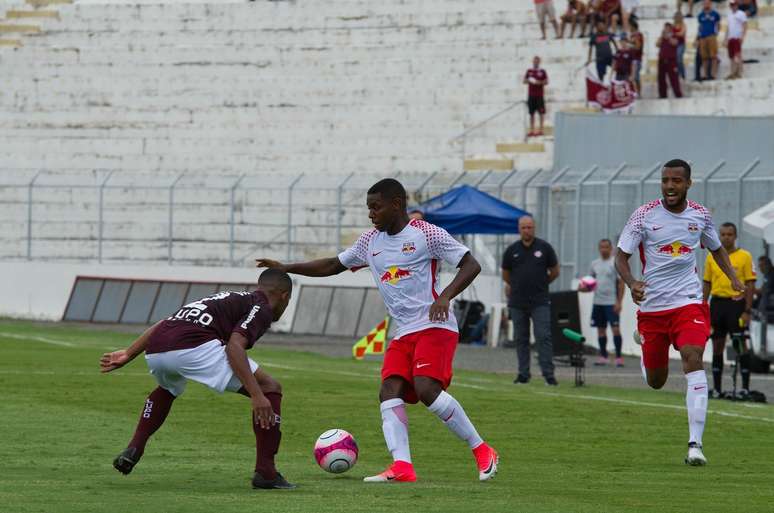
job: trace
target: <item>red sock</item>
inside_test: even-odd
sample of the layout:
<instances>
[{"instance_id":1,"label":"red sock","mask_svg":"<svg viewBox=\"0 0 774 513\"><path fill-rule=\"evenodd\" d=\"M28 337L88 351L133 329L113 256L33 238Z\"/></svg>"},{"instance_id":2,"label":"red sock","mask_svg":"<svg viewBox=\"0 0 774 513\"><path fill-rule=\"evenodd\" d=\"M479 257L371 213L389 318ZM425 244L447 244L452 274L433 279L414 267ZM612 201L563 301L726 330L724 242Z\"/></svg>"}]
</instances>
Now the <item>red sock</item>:
<instances>
[{"instance_id":1,"label":"red sock","mask_svg":"<svg viewBox=\"0 0 774 513\"><path fill-rule=\"evenodd\" d=\"M172 406L175 396L168 391L158 386L147 398L132 440L129 442L128 447L133 447L137 449L136 456L138 459L142 456L146 444L151 435L159 429L165 420Z\"/></svg>"},{"instance_id":2,"label":"red sock","mask_svg":"<svg viewBox=\"0 0 774 513\"><path fill-rule=\"evenodd\" d=\"M274 392L265 393L265 396L270 402L277 419L277 423L269 429L263 429L256 423L253 417L253 428L256 438L256 462L255 471L260 473L263 478L271 480L275 478L277 473L275 466L274 458L279 448L281 437L280 425L281 403L282 395Z\"/></svg>"}]
</instances>

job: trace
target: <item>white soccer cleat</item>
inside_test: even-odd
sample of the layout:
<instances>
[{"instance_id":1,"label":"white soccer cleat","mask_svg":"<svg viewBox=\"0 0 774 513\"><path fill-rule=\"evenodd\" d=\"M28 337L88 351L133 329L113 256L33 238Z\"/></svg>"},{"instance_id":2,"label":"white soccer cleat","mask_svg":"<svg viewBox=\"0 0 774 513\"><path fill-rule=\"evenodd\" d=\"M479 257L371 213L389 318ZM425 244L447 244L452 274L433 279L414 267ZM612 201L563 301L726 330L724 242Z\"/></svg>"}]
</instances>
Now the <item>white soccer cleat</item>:
<instances>
[{"instance_id":1,"label":"white soccer cleat","mask_svg":"<svg viewBox=\"0 0 774 513\"><path fill-rule=\"evenodd\" d=\"M702 451L702 446L692 441L689 445L688 453L685 459L685 464L693 466L703 466L707 464L707 461Z\"/></svg>"},{"instance_id":2,"label":"white soccer cleat","mask_svg":"<svg viewBox=\"0 0 774 513\"><path fill-rule=\"evenodd\" d=\"M635 329L632 336L635 343L639 345L642 345L642 341L641 336L638 330L636 329Z\"/></svg>"}]
</instances>

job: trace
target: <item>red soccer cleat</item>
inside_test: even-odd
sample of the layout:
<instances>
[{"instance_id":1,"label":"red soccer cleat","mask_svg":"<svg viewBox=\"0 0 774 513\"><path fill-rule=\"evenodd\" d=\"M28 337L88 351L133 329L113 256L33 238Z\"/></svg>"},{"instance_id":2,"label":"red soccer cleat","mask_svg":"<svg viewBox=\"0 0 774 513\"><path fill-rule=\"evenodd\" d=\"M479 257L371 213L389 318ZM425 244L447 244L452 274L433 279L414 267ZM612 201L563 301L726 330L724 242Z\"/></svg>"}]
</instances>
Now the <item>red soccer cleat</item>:
<instances>
[{"instance_id":1,"label":"red soccer cleat","mask_svg":"<svg viewBox=\"0 0 774 513\"><path fill-rule=\"evenodd\" d=\"M365 477L364 482L416 482L416 476L412 464L408 462L397 460L388 469L378 475Z\"/></svg>"},{"instance_id":2,"label":"red soccer cleat","mask_svg":"<svg viewBox=\"0 0 774 513\"><path fill-rule=\"evenodd\" d=\"M493 478L497 471L499 460L499 455L492 447L485 443L483 443L476 447L473 451L479 471L479 481L485 481Z\"/></svg>"}]
</instances>

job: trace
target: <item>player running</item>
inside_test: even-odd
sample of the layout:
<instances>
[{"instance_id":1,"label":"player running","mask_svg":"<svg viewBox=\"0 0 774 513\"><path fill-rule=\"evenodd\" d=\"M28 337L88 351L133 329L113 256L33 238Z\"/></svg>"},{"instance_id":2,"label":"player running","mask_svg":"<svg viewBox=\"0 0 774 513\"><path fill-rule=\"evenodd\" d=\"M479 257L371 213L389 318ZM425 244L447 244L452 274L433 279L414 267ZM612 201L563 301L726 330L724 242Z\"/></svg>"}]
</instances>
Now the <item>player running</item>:
<instances>
[{"instance_id":1,"label":"player running","mask_svg":"<svg viewBox=\"0 0 774 513\"><path fill-rule=\"evenodd\" d=\"M256 464L252 484L254 488L271 489L295 489L276 469L274 461L281 440L280 423L281 385L247 356L246 352L285 311L292 293L292 281L286 273L269 269L260 274L257 291L249 292L220 292L185 305L173 315L149 328L128 348L103 355L100 360L101 372L106 373L122 367L143 352L150 371L159 385L147 398L134 435L127 447L115 458L113 465L120 473L129 474L142 457L147 441L163 424L175 399L182 394L189 379L200 383L220 393L226 390L250 396L253 413L253 428L256 439Z\"/></svg>"},{"instance_id":2,"label":"player running","mask_svg":"<svg viewBox=\"0 0 774 513\"><path fill-rule=\"evenodd\" d=\"M746 289L738 279L715 231L710 212L700 204L687 200L687 192L691 185L691 169L688 163L678 158L666 163L662 171L662 198L639 207L631 216L620 237L615 261L618 272L630 290L634 302L640 306L637 316L637 327L642 348L642 361L643 375L648 385L655 389L663 388L668 376L668 360L669 346L673 345L680 353L687 382L686 404L688 413L689 433L688 453L685 462L691 465L703 465L707 462L702 452L702 436L706 419L708 391L703 362L704 348L710 333L710 318L706 298L702 298L702 285L697 272L696 253L700 247L708 247L722 272L730 279L733 289L741 293ZM633 278L628 260L635 251L639 251L644 273L643 281Z\"/></svg>"},{"instance_id":3,"label":"player running","mask_svg":"<svg viewBox=\"0 0 774 513\"><path fill-rule=\"evenodd\" d=\"M457 319L449 315L450 301L467 287L480 271L480 266L468 249L455 240L443 229L421 220L409 218L406 211L406 191L396 179L382 179L368 190L367 201L369 216L375 228L361 235L352 247L335 257L294 264L282 264L273 260L259 259L256 265L279 269L289 273L320 277L339 274L348 268L354 270L368 266L390 314L398 327L384 357L380 394L383 434L394 463L381 474L364 478L365 482L414 482L416 478L410 453L405 403L416 403L419 399L456 435L470 446L476 459L480 481L491 479L497 471L498 453L482 440L458 401L445 391L452 380L452 363L458 340ZM440 259L459 268L454 280L439 294Z\"/></svg>"}]
</instances>

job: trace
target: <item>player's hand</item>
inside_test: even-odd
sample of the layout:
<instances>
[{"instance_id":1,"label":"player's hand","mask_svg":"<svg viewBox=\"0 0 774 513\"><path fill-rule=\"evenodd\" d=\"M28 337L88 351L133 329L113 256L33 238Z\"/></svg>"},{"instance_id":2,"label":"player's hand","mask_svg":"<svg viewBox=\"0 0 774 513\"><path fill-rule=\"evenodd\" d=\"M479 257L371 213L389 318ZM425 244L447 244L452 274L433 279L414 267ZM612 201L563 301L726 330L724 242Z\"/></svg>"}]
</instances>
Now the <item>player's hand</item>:
<instances>
[{"instance_id":1,"label":"player's hand","mask_svg":"<svg viewBox=\"0 0 774 513\"><path fill-rule=\"evenodd\" d=\"M504 291L505 297L508 298L510 297L511 293L511 285L509 284L505 284Z\"/></svg>"},{"instance_id":2,"label":"player's hand","mask_svg":"<svg viewBox=\"0 0 774 513\"><path fill-rule=\"evenodd\" d=\"M251 398L254 417L254 422L259 425L263 429L268 429L275 424L275 416L270 401L265 396L261 395L262 396Z\"/></svg>"},{"instance_id":3,"label":"player's hand","mask_svg":"<svg viewBox=\"0 0 774 513\"><path fill-rule=\"evenodd\" d=\"M125 349L103 354L100 360L100 372L105 373L110 372L123 366L131 360Z\"/></svg>"},{"instance_id":4,"label":"player's hand","mask_svg":"<svg viewBox=\"0 0 774 513\"><path fill-rule=\"evenodd\" d=\"M263 267L272 269L276 269L284 271L284 264L274 260L268 259L256 259L256 267L260 268Z\"/></svg>"},{"instance_id":5,"label":"player's hand","mask_svg":"<svg viewBox=\"0 0 774 513\"><path fill-rule=\"evenodd\" d=\"M613 307L613 311L619 316L622 309L622 305L620 302L616 302L614 306Z\"/></svg>"},{"instance_id":6,"label":"player's hand","mask_svg":"<svg viewBox=\"0 0 774 513\"><path fill-rule=\"evenodd\" d=\"M740 327L749 327L751 317L750 313L746 312L744 312L740 317L739 321Z\"/></svg>"},{"instance_id":7,"label":"player's hand","mask_svg":"<svg viewBox=\"0 0 774 513\"><path fill-rule=\"evenodd\" d=\"M645 300L645 291L646 283L642 281L634 281L630 287L631 295L634 303L638 305Z\"/></svg>"},{"instance_id":8,"label":"player's hand","mask_svg":"<svg viewBox=\"0 0 774 513\"><path fill-rule=\"evenodd\" d=\"M741 282L738 278L734 277L731 284L734 290L739 293L738 295L733 297L734 300L741 300L744 296L746 289L745 285Z\"/></svg>"},{"instance_id":9,"label":"player's hand","mask_svg":"<svg viewBox=\"0 0 774 513\"><path fill-rule=\"evenodd\" d=\"M433 303L430 308L429 314L429 318L431 322L445 322L448 318L450 304L450 300L440 295Z\"/></svg>"}]
</instances>

